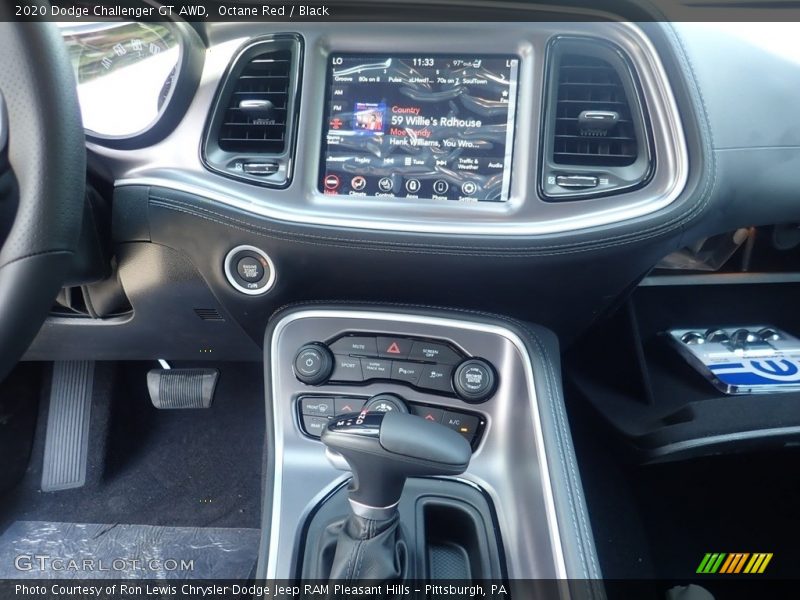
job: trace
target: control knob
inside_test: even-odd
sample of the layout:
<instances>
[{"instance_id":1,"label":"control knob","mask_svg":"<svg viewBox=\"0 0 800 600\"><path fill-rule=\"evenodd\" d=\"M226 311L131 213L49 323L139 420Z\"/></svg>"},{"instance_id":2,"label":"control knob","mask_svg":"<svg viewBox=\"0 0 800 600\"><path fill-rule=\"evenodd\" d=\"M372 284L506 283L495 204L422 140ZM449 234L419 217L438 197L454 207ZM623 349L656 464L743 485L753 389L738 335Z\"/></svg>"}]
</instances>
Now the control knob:
<instances>
[{"instance_id":1,"label":"control knob","mask_svg":"<svg viewBox=\"0 0 800 600\"><path fill-rule=\"evenodd\" d=\"M493 367L488 361L478 358L471 358L460 363L453 376L453 386L459 397L466 402L473 403L479 403L485 401L493 395L497 386L497 376Z\"/></svg>"},{"instance_id":2,"label":"control knob","mask_svg":"<svg viewBox=\"0 0 800 600\"><path fill-rule=\"evenodd\" d=\"M302 346L298 351L295 357L293 365L295 375L299 381L308 385L319 385L326 382L332 373L334 365L334 359L332 353L325 344L318 342L312 342Z\"/></svg>"}]
</instances>

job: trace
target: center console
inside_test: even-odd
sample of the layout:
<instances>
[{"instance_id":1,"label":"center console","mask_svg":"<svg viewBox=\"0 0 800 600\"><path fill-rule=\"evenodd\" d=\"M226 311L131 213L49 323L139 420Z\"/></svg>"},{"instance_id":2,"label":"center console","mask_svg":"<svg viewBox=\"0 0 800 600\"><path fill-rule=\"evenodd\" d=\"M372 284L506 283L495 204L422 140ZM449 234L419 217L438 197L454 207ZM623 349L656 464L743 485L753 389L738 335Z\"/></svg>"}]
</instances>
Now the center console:
<instances>
[{"instance_id":1,"label":"center console","mask_svg":"<svg viewBox=\"0 0 800 600\"><path fill-rule=\"evenodd\" d=\"M269 452L262 549L257 576L278 579L305 577L324 578L334 556L329 532L348 514L347 497L368 484L385 495L392 484L372 485L389 471L359 465L356 481L350 471L354 458L336 451L346 439L362 445L381 438L380 452L408 454L412 460L443 460L436 455L453 456L462 443L469 459L456 470L412 468L396 510L417 577L436 578L449 573L441 564L457 555L458 577L493 579L588 579L600 577L561 397L556 340L547 330L489 316L463 312L378 306L350 307L299 306L276 314L266 334L265 351ZM456 473L462 474L417 477L425 473Z\"/></svg>"}]
</instances>

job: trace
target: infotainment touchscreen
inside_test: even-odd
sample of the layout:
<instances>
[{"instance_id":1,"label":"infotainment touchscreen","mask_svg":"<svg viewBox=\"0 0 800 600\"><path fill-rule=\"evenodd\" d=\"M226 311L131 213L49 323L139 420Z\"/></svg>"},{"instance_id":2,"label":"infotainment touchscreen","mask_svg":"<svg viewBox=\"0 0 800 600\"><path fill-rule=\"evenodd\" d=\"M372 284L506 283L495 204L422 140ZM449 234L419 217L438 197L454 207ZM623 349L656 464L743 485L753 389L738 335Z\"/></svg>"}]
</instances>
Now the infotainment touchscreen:
<instances>
[{"instance_id":1,"label":"infotainment touchscreen","mask_svg":"<svg viewBox=\"0 0 800 600\"><path fill-rule=\"evenodd\" d=\"M517 57L495 56L446 56L332 55L330 59L325 127L319 185L322 192L329 195L373 197L396 201L412 199L503 202L509 197L519 61Z\"/></svg>"}]
</instances>

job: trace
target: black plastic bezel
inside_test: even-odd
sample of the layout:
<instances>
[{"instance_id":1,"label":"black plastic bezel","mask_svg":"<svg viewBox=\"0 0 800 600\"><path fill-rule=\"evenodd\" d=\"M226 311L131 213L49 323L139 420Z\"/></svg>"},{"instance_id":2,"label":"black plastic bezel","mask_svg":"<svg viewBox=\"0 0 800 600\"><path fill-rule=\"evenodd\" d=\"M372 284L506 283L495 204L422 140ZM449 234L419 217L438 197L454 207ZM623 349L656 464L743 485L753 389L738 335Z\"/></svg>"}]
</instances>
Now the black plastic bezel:
<instances>
[{"instance_id":1,"label":"black plastic bezel","mask_svg":"<svg viewBox=\"0 0 800 600\"><path fill-rule=\"evenodd\" d=\"M204 129L200 151L200 159L204 167L210 171L228 178L264 187L284 189L290 185L293 177L297 135L299 118L304 58L304 41L300 33L278 33L251 39L241 46L220 80ZM220 149L217 140L224 111L223 102L229 95L231 90L236 84L239 74L252 56L261 52L266 44L273 44L276 49L290 48L292 52L292 64L290 74L288 113L286 123L286 143L282 153L258 153L228 152ZM246 174L231 170L226 166L239 159L256 162L271 159L285 166L285 177L281 179Z\"/></svg>"},{"instance_id":2,"label":"black plastic bezel","mask_svg":"<svg viewBox=\"0 0 800 600\"><path fill-rule=\"evenodd\" d=\"M320 153L318 159L318 168L314 184L315 190L321 193L325 193L324 180L328 147L326 132L332 98L333 78L333 67L330 59L337 57L345 57L356 58L360 57L412 58L419 56L412 53L370 52L357 53L351 52L335 52L327 55L325 82L325 99L322 120L322 130L320 134ZM520 123L519 103L520 99L519 80L518 78L516 94L513 100L514 120L514 130L511 137L511 149L509 153L509 164L504 167L504 177L508 177L509 196L513 180L514 154L516 149L518 128ZM521 55L510 53L491 53L481 52L473 57L484 59L514 59L518 61L518 72L522 68L524 59ZM466 53L432 52L424 55L439 58L458 58L470 56ZM401 196L389 198L378 196L366 196L366 198L376 200L401 201L405 198ZM439 202L459 202L459 200L440 200L420 196L419 201L434 203ZM498 201L488 200L482 200L477 203L489 203L506 204L510 198Z\"/></svg>"},{"instance_id":3,"label":"black plastic bezel","mask_svg":"<svg viewBox=\"0 0 800 600\"><path fill-rule=\"evenodd\" d=\"M542 200L554 202L573 201L612 196L642 188L651 180L656 168L656 157L651 122L639 79L628 55L617 45L609 41L591 37L577 36L555 36L547 45L545 57L545 74L542 89L541 132L539 138L539 175L537 179L537 190ZM547 193L545 179L549 173L577 175L595 175L605 173L615 175L631 167L573 165L557 163L553 160L554 130L555 126L551 118L557 98L557 88L556 65L558 58L573 46L587 46L595 45L610 53L616 63L611 65L617 69L630 101L635 130L640 142L640 150L643 154L643 167L640 175L630 180L628 184L602 190L568 191L557 194ZM578 49L575 53L586 54Z\"/></svg>"}]
</instances>

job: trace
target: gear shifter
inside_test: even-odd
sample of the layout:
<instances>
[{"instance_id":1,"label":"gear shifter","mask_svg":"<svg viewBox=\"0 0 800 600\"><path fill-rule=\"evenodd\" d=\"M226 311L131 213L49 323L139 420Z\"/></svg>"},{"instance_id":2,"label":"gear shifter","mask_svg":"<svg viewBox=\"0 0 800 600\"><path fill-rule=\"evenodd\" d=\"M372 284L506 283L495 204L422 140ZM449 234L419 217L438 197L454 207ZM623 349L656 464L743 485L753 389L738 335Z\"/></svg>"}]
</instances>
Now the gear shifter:
<instances>
[{"instance_id":1,"label":"gear shifter","mask_svg":"<svg viewBox=\"0 0 800 600\"><path fill-rule=\"evenodd\" d=\"M416 416L394 412L363 412L358 414L344 415L332 420L320 438L328 448L341 454L351 468L354 478L349 489L349 499L354 513L369 518L388 518L399 501L407 477L461 474L467 468L472 453L468 443L460 434L437 423L424 420Z\"/></svg>"},{"instance_id":2,"label":"gear shifter","mask_svg":"<svg viewBox=\"0 0 800 600\"><path fill-rule=\"evenodd\" d=\"M365 579L389 581L403 579L409 564L408 551L401 535L397 508L406 479L410 477L459 474L465 472L471 457L471 447L460 434L439 424L412 415L395 412L365 412L343 415L333 419L322 433L321 440L329 449L342 455L349 465L354 476L349 489L349 500L352 512L346 520L338 525L336 550L329 578L333 580L360 580Z\"/></svg>"}]
</instances>

